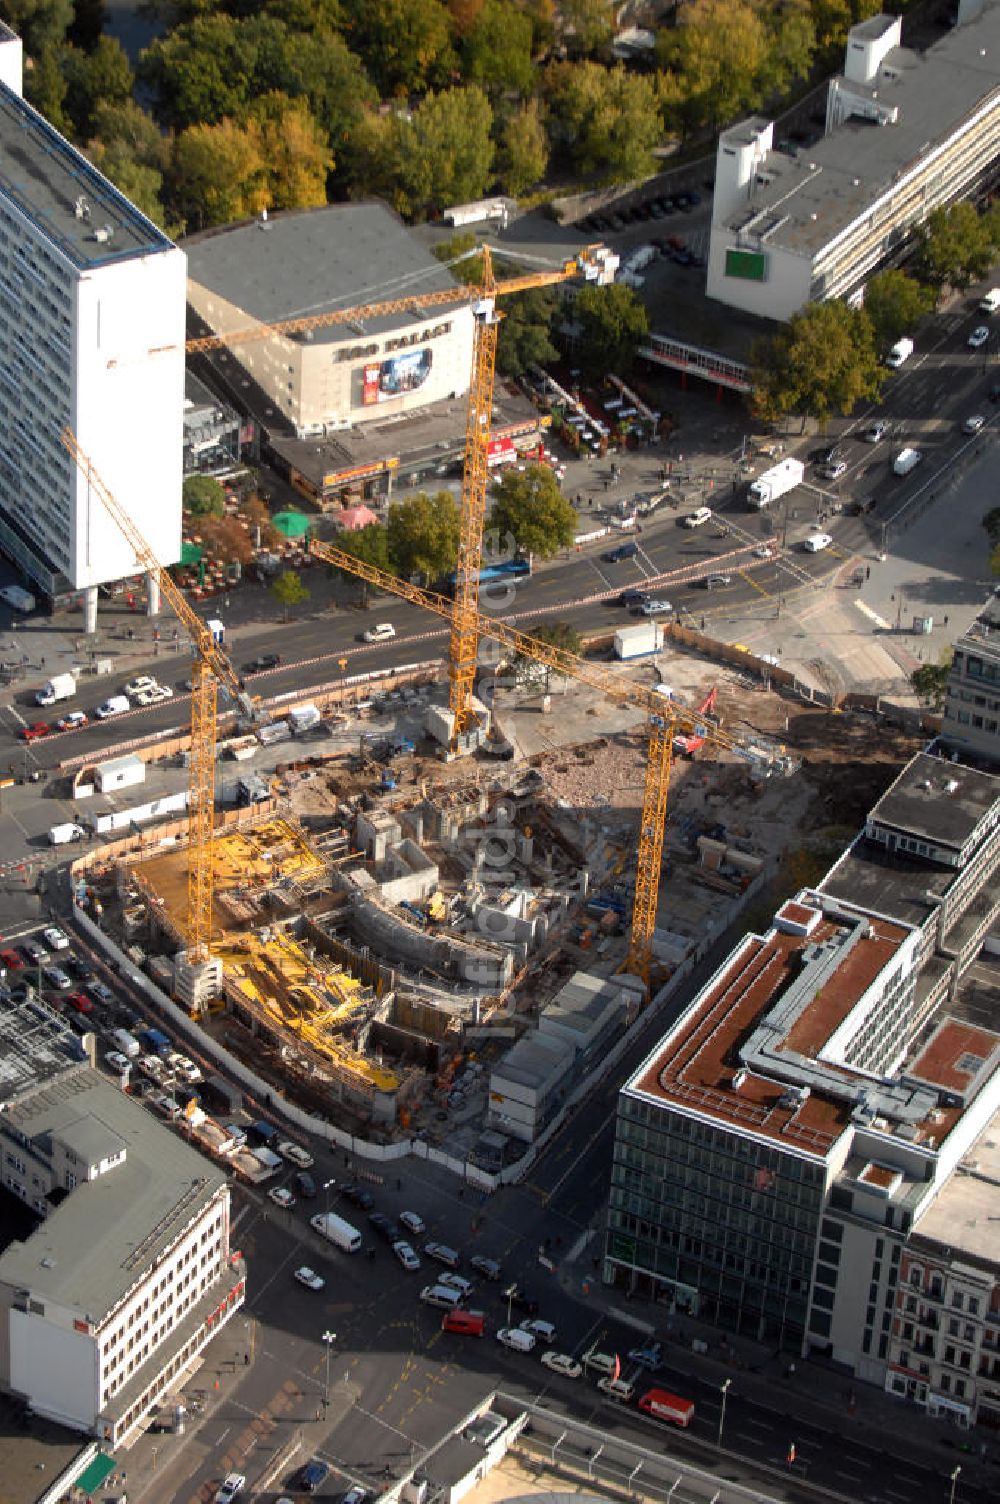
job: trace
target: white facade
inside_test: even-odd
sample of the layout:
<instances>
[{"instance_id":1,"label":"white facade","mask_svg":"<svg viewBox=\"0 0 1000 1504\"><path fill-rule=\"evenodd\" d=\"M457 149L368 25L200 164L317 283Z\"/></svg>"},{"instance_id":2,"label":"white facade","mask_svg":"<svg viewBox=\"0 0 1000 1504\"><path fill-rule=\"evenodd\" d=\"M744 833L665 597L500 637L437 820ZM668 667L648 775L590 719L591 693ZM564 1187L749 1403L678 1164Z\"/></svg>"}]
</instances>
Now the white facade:
<instances>
[{"instance_id":1,"label":"white facade","mask_svg":"<svg viewBox=\"0 0 1000 1504\"><path fill-rule=\"evenodd\" d=\"M0 48L0 161L9 151L32 162L10 189L0 173L0 546L47 595L90 587L136 572L135 556L59 440L68 425L109 489L127 507L162 564L175 563L180 551L186 262L184 255L26 103L9 81L16 68L3 67L6 48Z\"/></svg>"}]
</instances>

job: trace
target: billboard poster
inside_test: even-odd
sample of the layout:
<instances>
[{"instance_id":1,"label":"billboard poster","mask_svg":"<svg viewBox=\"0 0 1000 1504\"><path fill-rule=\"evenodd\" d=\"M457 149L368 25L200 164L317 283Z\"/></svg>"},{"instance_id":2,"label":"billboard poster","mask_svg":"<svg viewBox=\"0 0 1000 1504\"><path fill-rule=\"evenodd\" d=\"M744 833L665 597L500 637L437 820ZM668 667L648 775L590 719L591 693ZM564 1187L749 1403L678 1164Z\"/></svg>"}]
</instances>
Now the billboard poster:
<instances>
[{"instance_id":1,"label":"billboard poster","mask_svg":"<svg viewBox=\"0 0 1000 1504\"><path fill-rule=\"evenodd\" d=\"M512 439L502 437L491 439L488 444L488 464L491 468L497 465L513 463L519 456Z\"/></svg>"},{"instance_id":2,"label":"billboard poster","mask_svg":"<svg viewBox=\"0 0 1000 1504\"><path fill-rule=\"evenodd\" d=\"M418 348L394 355L382 361L366 364L363 368L362 403L366 406L404 396L421 388L430 376L433 360L433 352L426 348Z\"/></svg>"}]
</instances>

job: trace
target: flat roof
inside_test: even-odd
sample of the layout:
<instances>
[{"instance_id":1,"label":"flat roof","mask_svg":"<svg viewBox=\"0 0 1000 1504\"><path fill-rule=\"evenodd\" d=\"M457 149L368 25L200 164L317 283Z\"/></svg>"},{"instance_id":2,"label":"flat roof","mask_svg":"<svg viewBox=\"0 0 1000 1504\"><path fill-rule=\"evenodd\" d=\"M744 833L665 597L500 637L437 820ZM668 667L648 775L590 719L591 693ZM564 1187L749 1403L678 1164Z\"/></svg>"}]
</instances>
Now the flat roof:
<instances>
[{"instance_id":1,"label":"flat roof","mask_svg":"<svg viewBox=\"0 0 1000 1504\"><path fill-rule=\"evenodd\" d=\"M821 880L820 889L855 910L882 914L902 924L921 926L961 875L956 869L931 866L915 858L889 852L877 842L868 840L862 833Z\"/></svg>"},{"instance_id":2,"label":"flat roof","mask_svg":"<svg viewBox=\"0 0 1000 1504\"><path fill-rule=\"evenodd\" d=\"M917 753L871 809L869 820L960 851L975 832L980 823L1000 801L1000 777L926 753Z\"/></svg>"},{"instance_id":3,"label":"flat roof","mask_svg":"<svg viewBox=\"0 0 1000 1504\"><path fill-rule=\"evenodd\" d=\"M457 287L456 280L383 202L329 205L310 210L293 211L201 233L181 242L188 259L188 278L222 297L255 320L272 322ZM363 325L343 324L313 331L314 342L342 342L353 329L370 335L413 325L414 319L433 316L408 307L396 315L366 321Z\"/></svg>"},{"instance_id":4,"label":"flat roof","mask_svg":"<svg viewBox=\"0 0 1000 1504\"><path fill-rule=\"evenodd\" d=\"M31 1140L50 1137L72 1143L74 1133L82 1133L90 1145L119 1143L125 1148L125 1161L92 1180L77 1185L25 1242L12 1243L0 1258L0 1282L60 1302L99 1323L114 1308L226 1182L224 1173L162 1125L136 1101L88 1067L47 1084L5 1113L6 1124Z\"/></svg>"},{"instance_id":5,"label":"flat roof","mask_svg":"<svg viewBox=\"0 0 1000 1504\"><path fill-rule=\"evenodd\" d=\"M173 242L149 220L33 108L4 85L0 84L0 195L30 220L62 255L83 271L140 255L173 249Z\"/></svg>"},{"instance_id":6,"label":"flat roof","mask_svg":"<svg viewBox=\"0 0 1000 1504\"><path fill-rule=\"evenodd\" d=\"M964 1254L986 1260L995 1267L997 1260L997 1186L1000 1182L1000 1112L994 1115L947 1182L915 1224L914 1236L934 1241L960 1256Z\"/></svg>"},{"instance_id":7,"label":"flat roof","mask_svg":"<svg viewBox=\"0 0 1000 1504\"><path fill-rule=\"evenodd\" d=\"M750 209L780 221L767 237L769 244L804 254L815 254L864 213L935 144L950 137L1000 83L1000 7L988 4L977 19L952 29L923 54L901 47L888 51L868 92L877 95L879 106L899 109L896 123L883 126L854 117L793 158L773 149L765 159L769 184L757 187L726 222L732 231L745 224ZM852 35L880 36L883 18L875 17L850 31ZM845 89L863 94L865 85L844 81Z\"/></svg>"}]
</instances>

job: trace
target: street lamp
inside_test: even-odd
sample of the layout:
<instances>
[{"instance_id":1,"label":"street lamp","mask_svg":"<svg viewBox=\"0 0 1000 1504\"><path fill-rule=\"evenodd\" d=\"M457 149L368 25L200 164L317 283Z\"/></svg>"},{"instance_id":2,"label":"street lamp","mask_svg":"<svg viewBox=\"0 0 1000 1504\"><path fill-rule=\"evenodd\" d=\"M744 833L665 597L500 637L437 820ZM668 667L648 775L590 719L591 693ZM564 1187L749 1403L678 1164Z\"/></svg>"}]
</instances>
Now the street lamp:
<instances>
[{"instance_id":1,"label":"street lamp","mask_svg":"<svg viewBox=\"0 0 1000 1504\"><path fill-rule=\"evenodd\" d=\"M330 1208L330 1189L336 1186L337 1183L335 1178L331 1178L323 1183L323 1189L326 1194L326 1202L325 1209L328 1216Z\"/></svg>"},{"instance_id":2,"label":"street lamp","mask_svg":"<svg viewBox=\"0 0 1000 1504\"><path fill-rule=\"evenodd\" d=\"M721 1385L720 1391L721 1395L721 1407L719 1424L718 1428L717 1447L721 1449L726 1409L726 1404L727 1394L732 1381L731 1378L726 1378Z\"/></svg>"},{"instance_id":3,"label":"street lamp","mask_svg":"<svg viewBox=\"0 0 1000 1504\"><path fill-rule=\"evenodd\" d=\"M332 1346L336 1339L336 1333L326 1329L321 1336L326 1348L324 1399L324 1410L328 1409L329 1401L330 1363Z\"/></svg>"},{"instance_id":4,"label":"street lamp","mask_svg":"<svg viewBox=\"0 0 1000 1504\"><path fill-rule=\"evenodd\" d=\"M957 1481L961 1473L962 1469L961 1465L956 1465L953 1471L950 1475L950 1482L951 1484L949 1498L949 1504L954 1504L955 1493Z\"/></svg>"}]
</instances>

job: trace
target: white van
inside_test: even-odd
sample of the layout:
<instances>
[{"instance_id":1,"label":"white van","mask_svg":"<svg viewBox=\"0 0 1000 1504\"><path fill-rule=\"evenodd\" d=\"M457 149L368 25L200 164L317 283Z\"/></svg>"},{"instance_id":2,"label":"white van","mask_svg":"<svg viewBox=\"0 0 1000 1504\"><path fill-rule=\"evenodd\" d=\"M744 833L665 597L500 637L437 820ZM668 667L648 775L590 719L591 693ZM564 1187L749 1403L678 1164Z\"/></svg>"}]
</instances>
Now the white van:
<instances>
[{"instance_id":1,"label":"white van","mask_svg":"<svg viewBox=\"0 0 1000 1504\"><path fill-rule=\"evenodd\" d=\"M910 473L920 462L922 458L922 452L911 447L907 447L900 451L893 462L893 472L898 476L904 476Z\"/></svg>"},{"instance_id":2,"label":"white van","mask_svg":"<svg viewBox=\"0 0 1000 1504\"><path fill-rule=\"evenodd\" d=\"M885 364L892 369L898 369L912 354L915 348L913 340L907 337L896 342L886 357Z\"/></svg>"},{"instance_id":3,"label":"white van","mask_svg":"<svg viewBox=\"0 0 1000 1504\"><path fill-rule=\"evenodd\" d=\"M122 694L110 697L95 710L96 718L103 719L123 714L132 707L127 696Z\"/></svg>"},{"instance_id":4,"label":"white van","mask_svg":"<svg viewBox=\"0 0 1000 1504\"><path fill-rule=\"evenodd\" d=\"M498 1329L496 1336L497 1340L507 1348L517 1352L530 1353L536 1345L536 1339L533 1334L518 1328L505 1328Z\"/></svg>"},{"instance_id":5,"label":"white van","mask_svg":"<svg viewBox=\"0 0 1000 1504\"><path fill-rule=\"evenodd\" d=\"M991 314L997 312L1000 307L1000 288L993 288L981 299L978 305L979 310L984 313Z\"/></svg>"},{"instance_id":6,"label":"white van","mask_svg":"<svg viewBox=\"0 0 1000 1504\"><path fill-rule=\"evenodd\" d=\"M803 546L806 551L813 552L817 552L822 551L829 547L833 541L832 536L826 533L819 532L807 537L804 541Z\"/></svg>"},{"instance_id":7,"label":"white van","mask_svg":"<svg viewBox=\"0 0 1000 1504\"><path fill-rule=\"evenodd\" d=\"M391 623L379 623L364 632L363 639L366 643L377 643L387 641L395 638L395 629Z\"/></svg>"},{"instance_id":8,"label":"white van","mask_svg":"<svg viewBox=\"0 0 1000 1504\"><path fill-rule=\"evenodd\" d=\"M116 1050L130 1060L136 1059L141 1053L140 1043L126 1030L118 1028L112 1032L111 1038Z\"/></svg>"},{"instance_id":9,"label":"white van","mask_svg":"<svg viewBox=\"0 0 1000 1504\"><path fill-rule=\"evenodd\" d=\"M424 1287L420 1294L421 1301L429 1305L447 1310L451 1310L460 1305L463 1298L461 1291L439 1284Z\"/></svg>"},{"instance_id":10,"label":"white van","mask_svg":"<svg viewBox=\"0 0 1000 1504\"><path fill-rule=\"evenodd\" d=\"M613 1399L622 1403L630 1403L635 1396L636 1388L635 1383L629 1380L607 1376L598 1381L598 1389Z\"/></svg>"}]
</instances>

